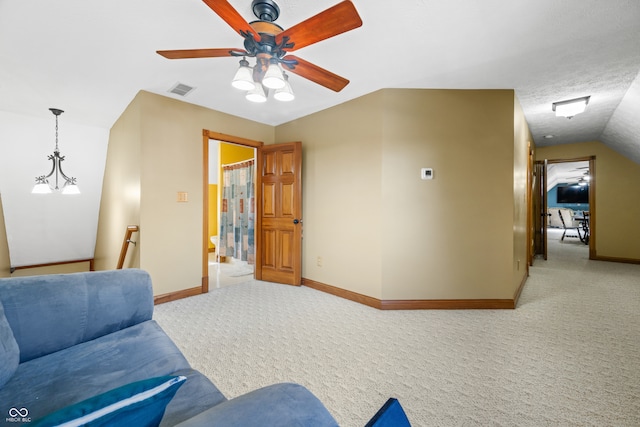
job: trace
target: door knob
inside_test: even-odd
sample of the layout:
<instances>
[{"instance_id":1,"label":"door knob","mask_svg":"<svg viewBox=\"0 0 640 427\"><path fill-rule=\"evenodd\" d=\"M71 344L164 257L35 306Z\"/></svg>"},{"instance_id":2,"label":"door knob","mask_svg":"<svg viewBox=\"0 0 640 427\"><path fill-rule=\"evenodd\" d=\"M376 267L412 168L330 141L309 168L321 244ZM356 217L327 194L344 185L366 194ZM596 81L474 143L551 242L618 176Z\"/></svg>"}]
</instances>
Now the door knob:
<instances>
[{"instance_id":1,"label":"door knob","mask_svg":"<svg viewBox=\"0 0 640 427\"><path fill-rule=\"evenodd\" d=\"M299 219L294 219L293 222L295 224L297 224L301 222Z\"/></svg>"}]
</instances>

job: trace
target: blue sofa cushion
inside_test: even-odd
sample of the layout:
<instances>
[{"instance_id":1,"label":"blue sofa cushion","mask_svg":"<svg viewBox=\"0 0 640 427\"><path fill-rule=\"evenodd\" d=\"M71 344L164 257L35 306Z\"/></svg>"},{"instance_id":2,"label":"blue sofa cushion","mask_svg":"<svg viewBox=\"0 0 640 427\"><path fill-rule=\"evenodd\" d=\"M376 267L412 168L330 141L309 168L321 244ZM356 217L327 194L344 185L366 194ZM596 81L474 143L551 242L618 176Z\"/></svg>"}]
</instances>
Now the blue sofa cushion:
<instances>
[{"instance_id":1,"label":"blue sofa cushion","mask_svg":"<svg viewBox=\"0 0 640 427\"><path fill-rule=\"evenodd\" d=\"M203 412L214 406L227 400L212 382L204 375L198 371L191 369L175 371L173 375L179 375L186 376L187 380L168 405L160 425L162 427L171 427Z\"/></svg>"},{"instance_id":2,"label":"blue sofa cushion","mask_svg":"<svg viewBox=\"0 0 640 427\"><path fill-rule=\"evenodd\" d=\"M181 352L155 321L149 321L102 337L20 364L12 378L0 390L0 402L8 407L27 408L32 419L37 419L57 410L129 383L159 376L172 375L179 372L188 378L187 384L178 391L178 395L189 392L189 374L191 367ZM197 403L199 408L226 400L212 383L208 387L200 386L195 390L206 391L203 396L195 396L191 399ZM174 408L189 413L187 405ZM207 402L198 403L201 399Z\"/></svg>"},{"instance_id":3,"label":"blue sofa cushion","mask_svg":"<svg viewBox=\"0 0 640 427\"><path fill-rule=\"evenodd\" d=\"M70 426L104 426L125 425L141 427L157 427L164 414L166 406L187 378L183 376L162 376L136 382L123 386L62 409L35 421L31 426L44 427L51 427L63 424Z\"/></svg>"},{"instance_id":4,"label":"blue sofa cushion","mask_svg":"<svg viewBox=\"0 0 640 427\"><path fill-rule=\"evenodd\" d=\"M15 339L12 331L8 323L4 313L4 309L1 300L0 303L0 387L2 387L13 375L18 366L20 357L18 345Z\"/></svg>"},{"instance_id":5,"label":"blue sofa cushion","mask_svg":"<svg viewBox=\"0 0 640 427\"><path fill-rule=\"evenodd\" d=\"M4 304L5 314L20 349L20 361L25 362L108 334L151 319L153 312L153 294L150 276L143 270L129 269L0 279L0 301Z\"/></svg>"},{"instance_id":6,"label":"blue sofa cushion","mask_svg":"<svg viewBox=\"0 0 640 427\"><path fill-rule=\"evenodd\" d=\"M407 417L403 409L398 400L394 398L390 398L366 425L365 427L409 427L411 426Z\"/></svg>"}]
</instances>

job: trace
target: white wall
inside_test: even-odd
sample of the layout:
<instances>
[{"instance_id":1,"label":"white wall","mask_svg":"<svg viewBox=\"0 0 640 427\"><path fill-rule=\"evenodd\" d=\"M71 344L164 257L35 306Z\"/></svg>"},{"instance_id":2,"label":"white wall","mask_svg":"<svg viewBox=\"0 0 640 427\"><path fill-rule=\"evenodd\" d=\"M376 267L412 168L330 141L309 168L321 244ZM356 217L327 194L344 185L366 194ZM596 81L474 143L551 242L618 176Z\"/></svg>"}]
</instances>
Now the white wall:
<instances>
[{"instance_id":1,"label":"white wall","mask_svg":"<svg viewBox=\"0 0 640 427\"><path fill-rule=\"evenodd\" d=\"M48 118L14 114L0 111L0 190L11 263L11 267L92 258L94 253L96 238L99 207L109 133L108 129L73 124L71 112L66 112L59 116L59 150L65 158L63 169L68 176L76 177L81 194L73 196L64 196L58 193L42 195L30 194L37 175L48 174L51 169L51 161L46 158L52 154L55 146L55 118L52 113Z\"/></svg>"}]
</instances>

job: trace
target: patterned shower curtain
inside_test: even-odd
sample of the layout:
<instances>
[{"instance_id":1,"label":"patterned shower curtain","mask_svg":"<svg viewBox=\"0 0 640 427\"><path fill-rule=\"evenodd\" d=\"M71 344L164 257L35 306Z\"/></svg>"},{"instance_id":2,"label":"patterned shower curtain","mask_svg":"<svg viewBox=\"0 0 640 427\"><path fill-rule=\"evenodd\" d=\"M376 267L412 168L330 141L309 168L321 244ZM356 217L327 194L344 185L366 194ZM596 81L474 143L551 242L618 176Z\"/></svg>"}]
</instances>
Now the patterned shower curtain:
<instances>
[{"instance_id":1,"label":"patterned shower curtain","mask_svg":"<svg viewBox=\"0 0 640 427\"><path fill-rule=\"evenodd\" d=\"M247 261L250 265L255 263L254 229L255 219L254 172L254 159L230 165L222 165L223 174L220 227L219 256L230 256L240 260Z\"/></svg>"}]
</instances>

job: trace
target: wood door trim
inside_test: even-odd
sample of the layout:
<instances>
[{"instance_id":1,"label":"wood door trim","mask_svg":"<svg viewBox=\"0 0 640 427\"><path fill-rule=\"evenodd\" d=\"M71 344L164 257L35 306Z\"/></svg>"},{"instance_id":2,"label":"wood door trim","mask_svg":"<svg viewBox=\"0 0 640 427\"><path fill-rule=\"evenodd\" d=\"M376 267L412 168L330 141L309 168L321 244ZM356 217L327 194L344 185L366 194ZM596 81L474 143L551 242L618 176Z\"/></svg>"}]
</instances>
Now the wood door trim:
<instances>
[{"instance_id":1,"label":"wood door trim","mask_svg":"<svg viewBox=\"0 0 640 427\"><path fill-rule=\"evenodd\" d=\"M204 290L204 286L200 287L196 287L185 289L178 291L154 296L154 305L162 304L180 299L198 295L208 292Z\"/></svg>"},{"instance_id":2,"label":"wood door trim","mask_svg":"<svg viewBox=\"0 0 640 427\"><path fill-rule=\"evenodd\" d=\"M597 185L596 172L596 157L592 155L589 161L589 171L591 178L589 185L589 234L589 259L593 260L597 259L596 246L596 238L597 234L596 231L597 227L596 214L596 189Z\"/></svg>"},{"instance_id":3,"label":"wood door trim","mask_svg":"<svg viewBox=\"0 0 640 427\"><path fill-rule=\"evenodd\" d=\"M209 161L209 141L212 140L240 145L256 149L256 164L260 164L261 154L261 149L264 145L263 141L258 141L203 129L203 179L202 184L203 206L202 239L202 269L201 273L202 277L201 293L206 293L209 291L208 246L209 241L206 230L209 228L208 212L209 200L209 175L208 171ZM260 235L259 231L261 226L260 217L261 205L256 203L255 241L256 253L256 260L259 259ZM261 199L261 188L259 180L259 173L256 183L255 194L256 201ZM256 265L256 279L259 270ZM189 294L184 296L191 296Z\"/></svg>"},{"instance_id":4,"label":"wood door trim","mask_svg":"<svg viewBox=\"0 0 640 427\"><path fill-rule=\"evenodd\" d=\"M263 142L244 138L226 134L207 130L203 130L203 135L207 140L212 139L224 142L234 143L235 144L247 146L255 148L261 148L264 144Z\"/></svg>"},{"instance_id":5,"label":"wood door trim","mask_svg":"<svg viewBox=\"0 0 640 427\"><path fill-rule=\"evenodd\" d=\"M589 173L591 177L589 185L589 229L590 233L589 240L589 260L602 260L597 256L596 245L596 231L597 227L596 214L596 187L597 183L596 176L596 156L594 155L588 156L565 159L545 159L549 164L556 163L563 163L580 162L589 161Z\"/></svg>"}]
</instances>

